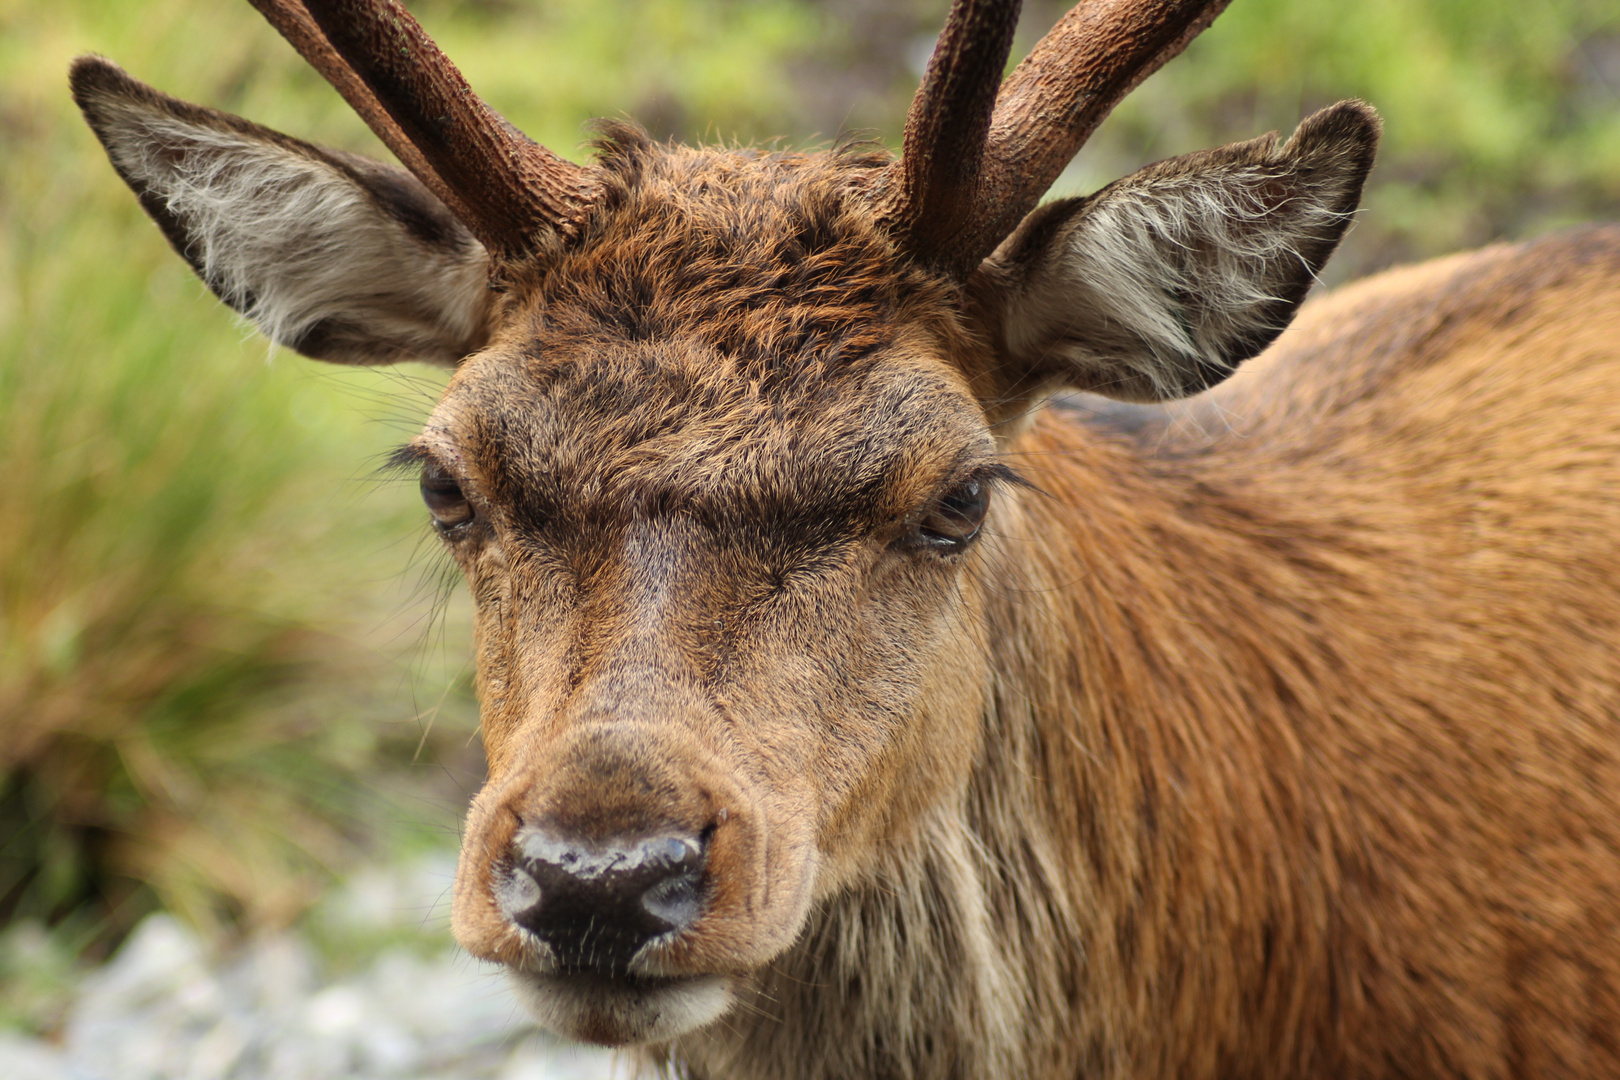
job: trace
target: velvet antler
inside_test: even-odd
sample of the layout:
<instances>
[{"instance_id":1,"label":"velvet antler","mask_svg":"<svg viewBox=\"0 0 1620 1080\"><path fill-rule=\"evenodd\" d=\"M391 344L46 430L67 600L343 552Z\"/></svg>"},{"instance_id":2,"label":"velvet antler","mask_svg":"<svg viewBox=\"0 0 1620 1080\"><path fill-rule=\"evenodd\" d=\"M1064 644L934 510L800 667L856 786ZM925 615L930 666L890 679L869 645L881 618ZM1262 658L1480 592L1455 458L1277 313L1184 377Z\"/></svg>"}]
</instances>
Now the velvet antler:
<instances>
[{"instance_id":1,"label":"velvet antler","mask_svg":"<svg viewBox=\"0 0 1620 1080\"><path fill-rule=\"evenodd\" d=\"M880 213L901 245L920 261L960 278L970 273L1034 206L1100 122L1128 92L1178 53L1226 7L1230 0L1084 0L1055 25L1003 84L1001 79L1020 5L1018 0L956 0L908 116L903 152L880 188Z\"/></svg>"},{"instance_id":2,"label":"velvet antler","mask_svg":"<svg viewBox=\"0 0 1620 1080\"><path fill-rule=\"evenodd\" d=\"M269 22L331 83L407 168L435 193L499 261L517 260L544 245L552 238L576 235L600 187L593 171L560 158L521 133L479 98L413 17L395 0L250 0Z\"/></svg>"}]
</instances>

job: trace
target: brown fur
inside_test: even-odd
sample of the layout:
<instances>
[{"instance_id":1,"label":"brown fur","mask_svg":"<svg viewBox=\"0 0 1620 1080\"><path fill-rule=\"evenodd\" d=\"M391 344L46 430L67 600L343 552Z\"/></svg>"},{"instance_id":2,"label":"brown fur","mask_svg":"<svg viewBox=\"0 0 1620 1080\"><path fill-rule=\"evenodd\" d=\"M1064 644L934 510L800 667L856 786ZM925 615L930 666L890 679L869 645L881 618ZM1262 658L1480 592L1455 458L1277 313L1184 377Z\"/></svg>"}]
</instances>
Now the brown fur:
<instances>
[{"instance_id":1,"label":"brown fur","mask_svg":"<svg viewBox=\"0 0 1620 1080\"><path fill-rule=\"evenodd\" d=\"M1043 491L999 491L992 536L947 582L905 567L905 608L942 611L945 630L929 634L912 610L881 612L843 642L799 642L806 626L757 614L777 531L796 507L837 546L857 494L826 484L852 470L847 449L904 332L934 323L935 353L973 344L934 308L940 294L847 239L831 246L842 302L793 314L752 300L784 257L753 238L791 235L803 222L758 221L783 195L744 187L731 204L680 198L727 162L678 151L641 182L597 244L551 268L546 311L519 320L543 420L471 377L485 363L512 379L505 356L465 368L448 401L465 392L559 456L520 462L510 444L477 440L488 469L511 477L509 498L554 484L559 501L599 490L605 502L550 512L584 531L736 490L780 492L780 503L685 510L729 541L691 559L694 582L658 641L630 646L632 618L581 613L599 633L560 630L548 655L532 617L482 629L492 783L470 821L457 930L468 947L506 959L471 910L506 840L485 821L492 793L533 807L533 783L503 777L578 769L559 727L507 715L555 716L551 680L631 679L595 657L620 651L686 668L748 740L729 763L817 824L817 906L792 948L753 975L754 997L674 1050L700 1076L1602 1076L1615 1069L1617 800L1616 541L1615 318L1603 304L1620 282L1620 236L1610 229L1397 273L1321 301L1265 359L1192 412L1115 405L1087 423L1061 408L1003 440L1003 454ZM878 642L892 650L920 636L939 652L885 676L919 684L909 733L878 736L853 780L805 701L870 712L838 687L873 678L868 668L783 680L783 654ZM909 442L909 471L940 470L923 424L889 402L859 445ZM641 549L598 593L614 609L671 580L665 557ZM624 797L599 785L565 793L586 822L625 813ZM509 663L548 671L522 694L491 693ZM686 263L686 278L643 273L714 244L714 264ZM678 755L665 732L645 731L626 755ZM628 295L642 324L626 328L606 298ZM813 206L828 178L815 166L800 197ZM640 677L637 703L657 700L662 677ZM887 345L883 364L862 360L866 339ZM929 390L955 397L947 367ZM705 723L698 745L729 740ZM938 361L902 359L908 377Z\"/></svg>"},{"instance_id":2,"label":"brown fur","mask_svg":"<svg viewBox=\"0 0 1620 1080\"><path fill-rule=\"evenodd\" d=\"M1062 408L1045 413L1007 452L1047 494L1015 493L999 505L995 547L969 570L985 580L995 688L967 798L862 893L836 902L765 982L767 1022L748 1021L686 1053L752 1064L717 1076L982 1075L1177 1077L1601 1077L1620 1073L1620 818L1620 685L1614 583L1620 575L1620 435L1612 420L1619 388L1620 229L1604 228L1393 272L1310 305L1277 347L1195 413L1172 418L1156 407ZM971 956L963 910L988 921L992 956ZM975 837L964 869L946 855L958 830Z\"/></svg>"},{"instance_id":3,"label":"brown fur","mask_svg":"<svg viewBox=\"0 0 1620 1080\"><path fill-rule=\"evenodd\" d=\"M1075 243L1111 253L1082 204L1041 212L965 284L916 264L875 221L868 198L884 156L684 150L614 126L602 143L603 196L577 241L501 273L497 300L477 299L489 345L462 362L421 437L406 451L460 485L473 516L444 533L477 601L480 694L490 779L469 814L454 907L457 940L511 969L553 1028L605 1043L644 1043L672 1069L715 1080L858 1077L1210 1078L1607 1077L1620 1074L1620 540L1620 229L1602 228L1394 272L1309 304L1291 330L1235 378L1184 406L1045 398L1077 382L1130 396L1206 386L1275 334L1340 233L1369 164L1377 124L1361 106L1314 117L1285 148L1264 141L1148 171L1115 196L1236 164L1249 194L1207 187L1150 220L1188 226L1135 243L1139 271L1210 266L1260 297L1204 357L1163 354L1167 383L1107 369L1130 336L1054 299L1079 274ZM653 942L621 979L571 973L502 907L519 836L540 827L587 845L674 832L705 838L703 914L690 928ZM1237 227L1304 219L1237 268L1188 206L1258 206ZM955 549L926 542L946 497L972 477L996 486L983 538ZM1142 293L1189 323L1210 295ZM335 186L336 167L312 153L299 176Z\"/></svg>"},{"instance_id":4,"label":"brown fur","mask_svg":"<svg viewBox=\"0 0 1620 1080\"><path fill-rule=\"evenodd\" d=\"M1217 392L1212 406L1172 426L1153 416L1125 436L1098 425L1044 423L1013 448L1052 500L1023 499L1021 535L1065 535L1066 544L1019 544L1008 589L1061 598L1004 612L1019 667L1006 674L1031 708L1032 743L1056 744L1049 717L1070 716L1069 744L1026 767L1038 777L1029 812L1083 843L1065 852L1072 901L1089 909L1071 947L1088 958L1083 991L1100 1044L1134 1076L1603 1076L1617 1073L1620 770L1620 678L1615 649L1619 435L1612 424L1620 318L1609 300L1620 281L1620 230L1609 228L1396 272L1312 305L1266 359Z\"/></svg>"}]
</instances>

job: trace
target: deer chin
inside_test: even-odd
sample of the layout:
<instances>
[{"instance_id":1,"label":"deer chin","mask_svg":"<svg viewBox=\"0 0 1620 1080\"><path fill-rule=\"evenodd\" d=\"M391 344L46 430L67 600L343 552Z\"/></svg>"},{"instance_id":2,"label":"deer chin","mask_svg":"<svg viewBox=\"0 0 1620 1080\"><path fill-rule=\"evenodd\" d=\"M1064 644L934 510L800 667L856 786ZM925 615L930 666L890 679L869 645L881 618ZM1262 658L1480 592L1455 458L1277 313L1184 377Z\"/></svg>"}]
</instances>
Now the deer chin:
<instances>
[{"instance_id":1,"label":"deer chin","mask_svg":"<svg viewBox=\"0 0 1620 1080\"><path fill-rule=\"evenodd\" d=\"M724 1014L734 1002L731 978L719 974L680 977L608 976L593 973L541 974L511 969L508 974L522 1002L540 1025L561 1036L608 1047L620 1047L663 1042L705 1026Z\"/></svg>"}]
</instances>

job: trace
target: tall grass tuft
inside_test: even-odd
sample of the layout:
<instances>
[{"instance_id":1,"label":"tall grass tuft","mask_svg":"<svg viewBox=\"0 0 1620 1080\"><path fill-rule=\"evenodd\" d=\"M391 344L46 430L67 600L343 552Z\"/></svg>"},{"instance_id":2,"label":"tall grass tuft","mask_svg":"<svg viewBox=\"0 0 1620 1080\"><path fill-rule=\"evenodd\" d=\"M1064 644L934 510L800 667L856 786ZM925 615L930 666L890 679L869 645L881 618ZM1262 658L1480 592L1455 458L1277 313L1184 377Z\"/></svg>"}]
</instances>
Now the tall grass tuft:
<instances>
[{"instance_id":1,"label":"tall grass tuft","mask_svg":"<svg viewBox=\"0 0 1620 1080\"><path fill-rule=\"evenodd\" d=\"M345 399L366 392L367 373L328 376L278 358L234 324L169 251L108 168L65 94L65 61L78 48L131 49L160 77L165 59L197 74L178 58L209 27L204 5L83 4L46 18L15 3L0 9L0 462L0 919L75 920L85 940L110 938L158 902L205 926L278 924L292 917L383 818L377 778L394 743L415 743L408 702L384 691L399 679L391 659L364 641L388 613L360 605L400 572L403 560L381 540L389 524L404 532L410 492L382 489L370 498L350 479L399 432L367 422ZM202 76L226 91L252 63L253 45L219 50Z\"/></svg>"}]
</instances>

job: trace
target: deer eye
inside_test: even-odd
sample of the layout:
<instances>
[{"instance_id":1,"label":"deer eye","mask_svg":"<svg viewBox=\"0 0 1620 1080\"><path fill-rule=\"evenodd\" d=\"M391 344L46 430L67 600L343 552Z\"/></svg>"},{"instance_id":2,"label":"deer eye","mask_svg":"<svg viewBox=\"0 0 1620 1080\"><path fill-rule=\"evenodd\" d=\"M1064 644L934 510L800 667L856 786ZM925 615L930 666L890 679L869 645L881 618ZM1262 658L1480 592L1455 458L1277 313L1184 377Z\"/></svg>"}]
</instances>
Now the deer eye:
<instances>
[{"instance_id":1,"label":"deer eye","mask_svg":"<svg viewBox=\"0 0 1620 1080\"><path fill-rule=\"evenodd\" d=\"M989 504L990 484L982 479L975 478L965 482L946 494L917 525L915 535L924 545L942 552L961 549L977 537L986 516Z\"/></svg>"},{"instance_id":2,"label":"deer eye","mask_svg":"<svg viewBox=\"0 0 1620 1080\"><path fill-rule=\"evenodd\" d=\"M431 463L424 467L420 482L420 491L437 529L442 533L448 533L469 524L474 516L474 511L458 483L439 466Z\"/></svg>"}]
</instances>

